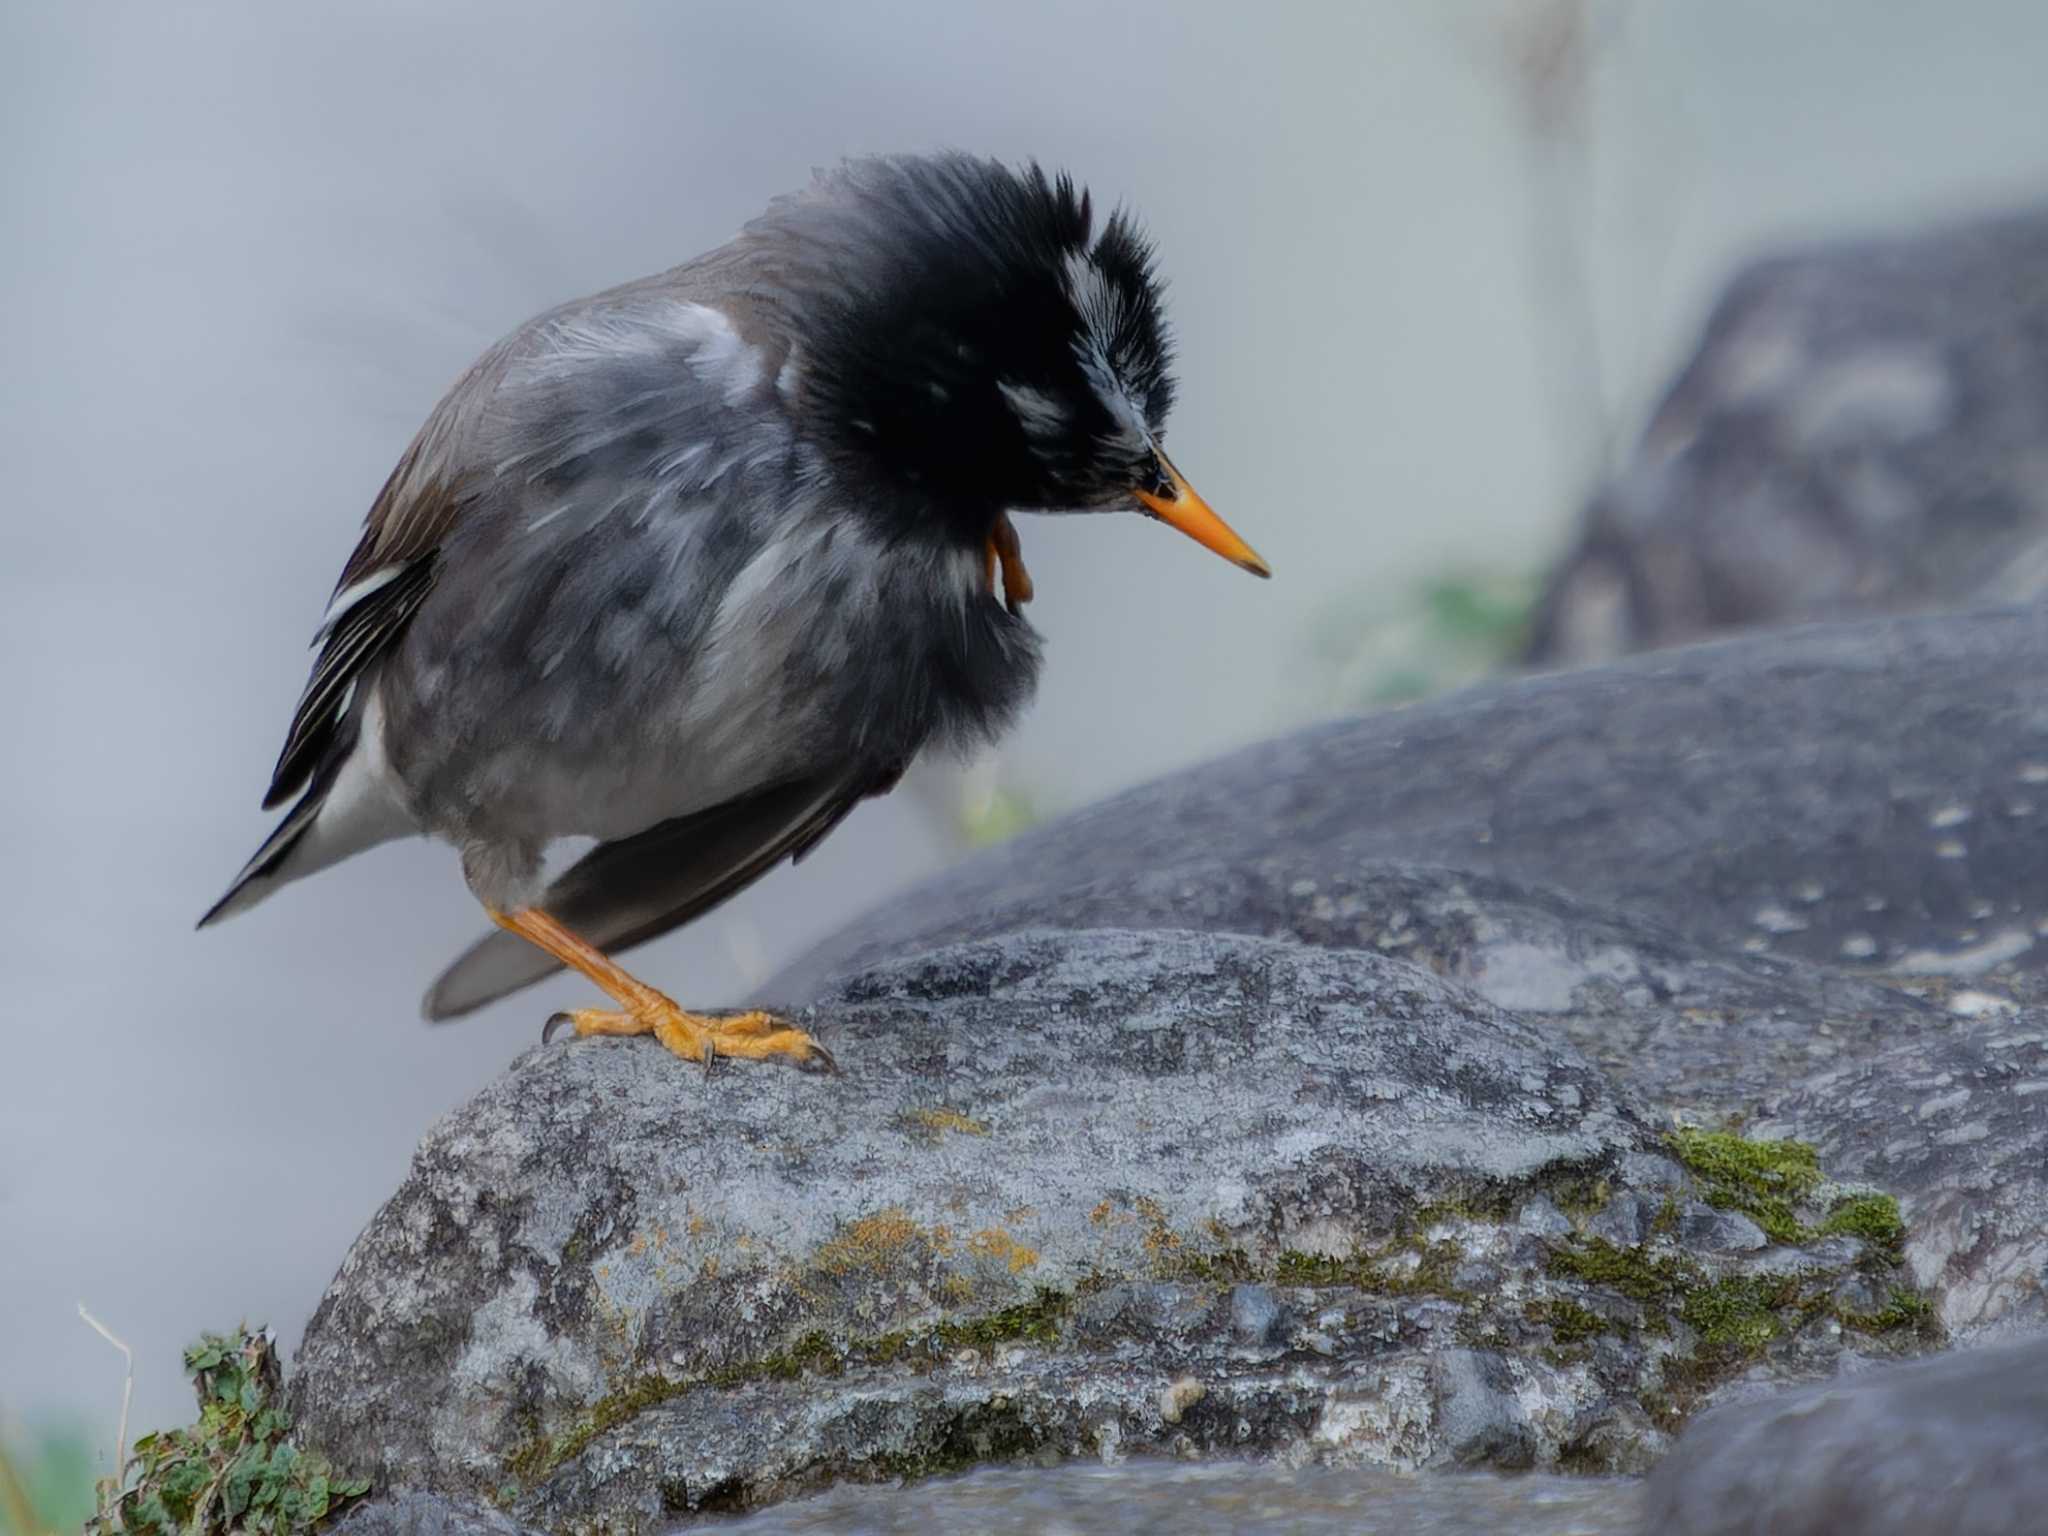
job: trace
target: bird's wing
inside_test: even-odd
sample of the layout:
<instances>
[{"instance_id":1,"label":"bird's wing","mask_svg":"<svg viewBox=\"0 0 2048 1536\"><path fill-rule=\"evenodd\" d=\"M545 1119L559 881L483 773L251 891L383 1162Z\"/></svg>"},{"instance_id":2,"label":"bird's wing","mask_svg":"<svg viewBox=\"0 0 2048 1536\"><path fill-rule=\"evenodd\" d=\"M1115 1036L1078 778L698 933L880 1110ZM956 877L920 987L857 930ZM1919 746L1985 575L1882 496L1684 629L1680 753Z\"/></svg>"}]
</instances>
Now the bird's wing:
<instances>
[{"instance_id":1,"label":"bird's wing","mask_svg":"<svg viewBox=\"0 0 2048 1536\"><path fill-rule=\"evenodd\" d=\"M270 810L300 791L339 746L344 750L353 732L346 724L357 683L368 668L396 642L433 585L438 549L484 480L471 448L482 397L503 368L503 345L478 362L441 401L399 461L370 508L360 540L343 569L314 642L320 649L298 704L262 805Z\"/></svg>"},{"instance_id":2,"label":"bird's wing","mask_svg":"<svg viewBox=\"0 0 2048 1536\"><path fill-rule=\"evenodd\" d=\"M263 803L271 809L302 789L334 751L352 739L347 717L356 682L398 641L435 582L443 547L465 519L487 512L540 517L579 495L597 505L625 505L615 485L599 496L594 475L633 476L679 500L731 464L742 434L763 421L764 411L735 409L751 397L769 413L779 410L767 385L789 351L779 332L729 290L721 269L709 259L572 303L530 320L480 358L439 402L376 497L315 638L320 649Z\"/></svg>"},{"instance_id":3,"label":"bird's wing","mask_svg":"<svg viewBox=\"0 0 2048 1536\"><path fill-rule=\"evenodd\" d=\"M687 923L750 885L783 859L800 860L864 798L888 792L901 776L901 766L881 775L822 776L755 791L620 840L599 845L552 883L537 905L567 927L606 952L623 951ZM459 1016L547 976L560 967L551 957L509 932L497 932L477 941L446 969L429 990L422 1006L427 1019L437 1021Z\"/></svg>"}]
</instances>

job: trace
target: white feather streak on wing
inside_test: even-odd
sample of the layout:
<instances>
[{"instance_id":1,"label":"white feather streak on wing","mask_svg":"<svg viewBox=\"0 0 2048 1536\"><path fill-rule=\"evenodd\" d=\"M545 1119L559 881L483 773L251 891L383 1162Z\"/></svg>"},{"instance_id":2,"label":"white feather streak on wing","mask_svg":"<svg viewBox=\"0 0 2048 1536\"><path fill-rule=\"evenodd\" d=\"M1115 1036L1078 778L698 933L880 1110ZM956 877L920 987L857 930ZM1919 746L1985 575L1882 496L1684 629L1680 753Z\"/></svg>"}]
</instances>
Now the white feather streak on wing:
<instances>
[{"instance_id":1,"label":"white feather streak on wing","mask_svg":"<svg viewBox=\"0 0 2048 1536\"><path fill-rule=\"evenodd\" d=\"M363 660L377 649L387 637L384 627L370 614L368 623L358 618L348 619L337 634L333 650L322 658L304 692L298 713L304 719L332 717L341 713L335 700L342 697L345 689L352 688L355 675Z\"/></svg>"},{"instance_id":2,"label":"white feather streak on wing","mask_svg":"<svg viewBox=\"0 0 2048 1536\"><path fill-rule=\"evenodd\" d=\"M710 305L664 298L621 301L616 307L576 312L553 319L543 333L543 345L526 365L542 379L616 361L623 356L664 356L680 349L693 373L718 389L727 404L735 404L764 384L766 368L760 349L745 342L727 316Z\"/></svg>"},{"instance_id":3,"label":"white feather streak on wing","mask_svg":"<svg viewBox=\"0 0 2048 1536\"><path fill-rule=\"evenodd\" d=\"M606 448L641 430L648 419L648 407L660 407L672 397L672 389L665 387L620 400L610 407L614 423L610 430L590 431L586 420L579 422L579 432L563 437L542 436L497 461L492 472L501 479L521 471L530 479L536 479L574 457Z\"/></svg>"},{"instance_id":4,"label":"white feather streak on wing","mask_svg":"<svg viewBox=\"0 0 2048 1536\"><path fill-rule=\"evenodd\" d=\"M391 580L359 600L340 620L323 645L295 711L266 802L273 804L284 795L295 791L316 768L319 745L341 715L337 704L364 665L403 628L432 585L433 561L417 559L402 566Z\"/></svg>"},{"instance_id":5,"label":"white feather streak on wing","mask_svg":"<svg viewBox=\"0 0 2048 1536\"><path fill-rule=\"evenodd\" d=\"M726 317L706 306L692 304L691 308L704 318L705 336L690 360L693 370L707 382L719 388L726 403L736 405L761 386L765 373L765 360L759 349L744 342Z\"/></svg>"},{"instance_id":6,"label":"white feather streak on wing","mask_svg":"<svg viewBox=\"0 0 2048 1536\"><path fill-rule=\"evenodd\" d=\"M325 639L350 610L363 600L387 585L404 571L406 563L400 562L377 570L340 591L332 598L314 635L315 645Z\"/></svg>"},{"instance_id":7,"label":"white feather streak on wing","mask_svg":"<svg viewBox=\"0 0 2048 1536\"><path fill-rule=\"evenodd\" d=\"M580 430L564 438L541 438L499 461L495 473L501 479L514 471L523 471L529 479L537 479L576 456L594 453L640 431L647 421L647 407L662 405L670 395L669 389L650 389L612 405L613 426L606 432L588 431L588 422L580 422Z\"/></svg>"}]
</instances>

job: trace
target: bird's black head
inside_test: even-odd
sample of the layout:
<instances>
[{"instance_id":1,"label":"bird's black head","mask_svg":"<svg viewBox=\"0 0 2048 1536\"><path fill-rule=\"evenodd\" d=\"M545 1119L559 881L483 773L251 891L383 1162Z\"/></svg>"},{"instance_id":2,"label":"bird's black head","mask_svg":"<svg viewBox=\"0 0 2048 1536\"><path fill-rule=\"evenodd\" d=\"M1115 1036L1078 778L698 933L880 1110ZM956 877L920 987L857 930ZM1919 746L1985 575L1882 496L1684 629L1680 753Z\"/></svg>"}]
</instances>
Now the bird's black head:
<instances>
[{"instance_id":1,"label":"bird's black head","mask_svg":"<svg viewBox=\"0 0 2048 1536\"><path fill-rule=\"evenodd\" d=\"M837 462L871 484L906 528L941 530L967 541L980 540L1002 510L1151 509L1186 490L1158 446L1173 396L1172 349L1150 246L1122 212L1095 229L1089 199L1070 179L959 155L855 161L777 205L748 231L760 256L770 258L799 326L802 361L801 411Z\"/></svg>"}]
</instances>

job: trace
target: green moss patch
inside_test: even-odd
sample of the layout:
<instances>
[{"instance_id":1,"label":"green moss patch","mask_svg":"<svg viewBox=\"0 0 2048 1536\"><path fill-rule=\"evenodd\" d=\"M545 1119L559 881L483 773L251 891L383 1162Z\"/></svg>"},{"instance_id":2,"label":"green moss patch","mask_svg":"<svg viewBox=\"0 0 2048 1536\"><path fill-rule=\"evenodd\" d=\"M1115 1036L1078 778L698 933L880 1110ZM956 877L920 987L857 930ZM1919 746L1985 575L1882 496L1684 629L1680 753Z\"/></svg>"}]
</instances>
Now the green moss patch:
<instances>
[{"instance_id":1,"label":"green moss patch","mask_svg":"<svg viewBox=\"0 0 2048 1536\"><path fill-rule=\"evenodd\" d=\"M1691 1289L1682 1298L1678 1312L1685 1323L1694 1330L1704 1348L1718 1352L1730 1352L1745 1359L1759 1351L1782 1331L1781 1314L1797 1311L1801 1299L1798 1281L1786 1277L1734 1275Z\"/></svg>"},{"instance_id":2,"label":"green moss patch","mask_svg":"<svg viewBox=\"0 0 2048 1536\"><path fill-rule=\"evenodd\" d=\"M1836 1204L1815 1230L1819 1235L1848 1235L1858 1238L1894 1259L1901 1253L1905 1232L1905 1225L1896 1197L1879 1194L1849 1196Z\"/></svg>"},{"instance_id":3,"label":"green moss patch","mask_svg":"<svg viewBox=\"0 0 2048 1536\"><path fill-rule=\"evenodd\" d=\"M1696 1271L1686 1259L1656 1256L1643 1249L1623 1249L1599 1237L1554 1249L1548 1265L1549 1274L1612 1290L1649 1307L1664 1307L1681 1294Z\"/></svg>"},{"instance_id":4,"label":"green moss patch","mask_svg":"<svg viewBox=\"0 0 2048 1536\"><path fill-rule=\"evenodd\" d=\"M942 1321L917 1331L904 1330L837 1341L818 1329L802 1334L784 1351L681 1378L652 1373L634 1378L590 1406L575 1424L555 1436L537 1436L508 1455L504 1469L515 1482L499 1491L500 1502L512 1502L522 1485L538 1483L601 1435L653 1407L703 1388L728 1389L761 1380L794 1380L808 1373L834 1377L850 1367L891 1365L919 1359L935 1365L968 1348L986 1354L1005 1344L1028 1343L1047 1347L1057 1342L1060 1326L1073 1304L1070 1294L1042 1287L1026 1302L971 1319Z\"/></svg>"},{"instance_id":5,"label":"green moss patch","mask_svg":"<svg viewBox=\"0 0 2048 1536\"><path fill-rule=\"evenodd\" d=\"M1619 1330L1612 1322L1569 1298L1557 1297L1532 1301L1523 1312L1526 1321L1549 1328L1556 1345L1567 1347L1583 1343L1603 1334Z\"/></svg>"},{"instance_id":6,"label":"green moss patch","mask_svg":"<svg viewBox=\"0 0 2048 1536\"><path fill-rule=\"evenodd\" d=\"M1476 1298L1455 1284L1455 1270L1465 1254L1454 1241L1430 1242L1417 1236L1397 1241L1381 1249L1342 1259L1287 1249L1277 1258L1272 1279L1279 1285L1318 1288L1347 1287L1371 1294L1390 1296L1432 1296L1466 1305Z\"/></svg>"},{"instance_id":7,"label":"green moss patch","mask_svg":"<svg viewBox=\"0 0 2048 1536\"><path fill-rule=\"evenodd\" d=\"M1701 1184L1703 1197L1714 1206L1746 1213L1776 1242L1791 1244L1801 1243L1807 1230L1796 1212L1822 1181L1814 1147L1799 1141L1749 1141L1731 1133L1682 1128L1668 1136L1668 1147Z\"/></svg>"},{"instance_id":8,"label":"green moss patch","mask_svg":"<svg viewBox=\"0 0 2048 1536\"><path fill-rule=\"evenodd\" d=\"M1925 1296L1904 1286L1895 1286L1890 1291L1887 1306L1875 1312L1859 1312L1842 1308L1835 1309L1837 1318L1845 1326L1865 1333L1882 1334L1908 1330L1931 1341L1939 1337L1940 1327L1932 1303Z\"/></svg>"},{"instance_id":9,"label":"green moss patch","mask_svg":"<svg viewBox=\"0 0 2048 1536\"><path fill-rule=\"evenodd\" d=\"M1804 1246L1821 1236L1853 1236L1895 1262L1901 1250L1906 1227L1896 1198L1880 1193L1849 1194L1834 1200L1816 1223L1803 1219L1824 1183L1814 1146L1794 1140L1749 1140L1730 1132L1681 1127L1666 1139L1670 1150L1698 1180L1703 1197L1714 1206L1747 1214L1776 1243Z\"/></svg>"},{"instance_id":10,"label":"green moss patch","mask_svg":"<svg viewBox=\"0 0 2048 1536\"><path fill-rule=\"evenodd\" d=\"M1574 1236L1553 1247L1546 1269L1552 1278L1607 1290L1639 1305L1641 1333L1664 1336L1681 1324L1694 1342L1688 1353L1663 1357L1661 1392L1645 1394L1644 1403L1663 1417L1679 1416L1705 1390L1763 1352L1775 1340L1830 1315L1844 1328L1875 1336L1909 1333L1932 1339L1937 1330L1930 1303L1907 1284L1901 1266L1905 1227L1896 1199L1876 1192L1840 1196L1819 1209L1828 1187L1813 1146L1797 1141L1749 1141L1728 1132L1682 1129L1668 1137L1668 1147L1690 1172L1702 1197L1718 1208L1743 1212L1778 1244L1806 1247L1826 1237L1853 1236L1865 1246L1856 1269L1889 1285L1887 1304L1870 1313L1845 1309L1834 1300L1841 1267L1818 1264L1791 1273L1718 1273L1679 1246L1677 1201L1668 1198L1651 1224L1646 1245L1625 1248L1598 1237ZM1549 1326L1560 1349L1582 1342L1594 1331L1623 1331L1583 1306L1552 1296L1531 1303L1523 1314L1528 1322Z\"/></svg>"}]
</instances>

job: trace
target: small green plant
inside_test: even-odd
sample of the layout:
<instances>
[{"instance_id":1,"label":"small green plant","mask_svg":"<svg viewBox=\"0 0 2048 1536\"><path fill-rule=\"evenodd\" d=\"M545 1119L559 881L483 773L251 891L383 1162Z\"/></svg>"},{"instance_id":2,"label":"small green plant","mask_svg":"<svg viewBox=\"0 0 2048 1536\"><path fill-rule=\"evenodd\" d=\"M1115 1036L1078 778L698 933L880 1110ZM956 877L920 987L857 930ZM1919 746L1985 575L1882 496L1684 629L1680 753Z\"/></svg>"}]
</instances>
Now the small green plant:
<instances>
[{"instance_id":1,"label":"small green plant","mask_svg":"<svg viewBox=\"0 0 2048 1536\"><path fill-rule=\"evenodd\" d=\"M324 1458L302 1452L288 1441L289 1421L281 1406L281 1372L273 1341L267 1330L244 1329L231 1336L207 1335L184 1353L184 1366L194 1383L200 1414L194 1426L141 1436L122 1475L100 1481L96 1513L86 1524L86 1536L224 1536L228 1533L266 1533L270 1536L308 1536L325 1518L368 1490L368 1480L337 1477Z\"/></svg>"},{"instance_id":2,"label":"small green plant","mask_svg":"<svg viewBox=\"0 0 2048 1536\"><path fill-rule=\"evenodd\" d=\"M1820 1237L1840 1235L1856 1237L1893 1264L1899 1262L1906 1229L1896 1197L1880 1193L1835 1193L1819 1223L1808 1224L1801 1213L1822 1194L1823 1180L1815 1147L1795 1140L1748 1140L1732 1132L1680 1127L1667 1138L1669 1148L1701 1182L1703 1195L1710 1204L1748 1214L1773 1241L1800 1245Z\"/></svg>"}]
</instances>

